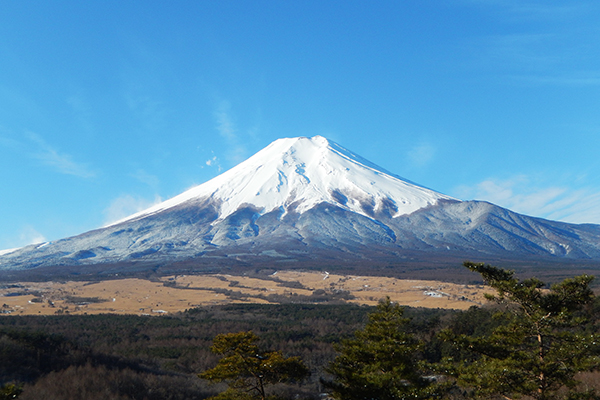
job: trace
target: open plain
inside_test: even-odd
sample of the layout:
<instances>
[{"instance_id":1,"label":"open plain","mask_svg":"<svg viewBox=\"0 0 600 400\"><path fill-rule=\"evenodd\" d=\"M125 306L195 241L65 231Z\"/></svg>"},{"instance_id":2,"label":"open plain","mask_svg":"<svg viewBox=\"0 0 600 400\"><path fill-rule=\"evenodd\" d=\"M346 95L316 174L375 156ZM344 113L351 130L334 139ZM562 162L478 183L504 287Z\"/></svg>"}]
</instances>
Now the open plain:
<instances>
[{"instance_id":1,"label":"open plain","mask_svg":"<svg viewBox=\"0 0 600 400\"><path fill-rule=\"evenodd\" d=\"M223 274L199 275L181 275L158 278L153 280L132 278L96 281L42 282L24 282L0 286L0 299L2 315L98 314L102 313L163 315L201 306L234 303L343 303L373 305L386 296L402 305L430 308L464 309L485 303L484 293L490 290L481 285L466 285L423 280L404 280L386 277L339 275L322 272L279 271L269 275L255 276L239 276Z\"/></svg>"}]
</instances>

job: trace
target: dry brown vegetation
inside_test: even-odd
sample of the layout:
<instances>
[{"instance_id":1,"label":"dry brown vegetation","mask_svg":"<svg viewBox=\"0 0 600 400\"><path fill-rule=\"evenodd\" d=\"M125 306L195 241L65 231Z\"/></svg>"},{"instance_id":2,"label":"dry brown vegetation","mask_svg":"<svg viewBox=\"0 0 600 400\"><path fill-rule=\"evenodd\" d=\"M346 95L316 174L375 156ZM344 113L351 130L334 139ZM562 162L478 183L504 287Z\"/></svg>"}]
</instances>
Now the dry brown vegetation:
<instances>
[{"instance_id":1,"label":"dry brown vegetation","mask_svg":"<svg viewBox=\"0 0 600 400\"><path fill-rule=\"evenodd\" d=\"M0 287L3 314L31 315L112 313L117 314L156 314L172 313L199 306L239 303L347 303L373 305L386 296L402 305L427 308L464 309L484 303L483 295L487 289L480 285L471 285L422 280L405 280L387 277L341 275L319 272L279 271L269 275L255 276L238 276L225 274L169 276L154 280L133 278L97 281L43 282L23 282Z\"/></svg>"}]
</instances>

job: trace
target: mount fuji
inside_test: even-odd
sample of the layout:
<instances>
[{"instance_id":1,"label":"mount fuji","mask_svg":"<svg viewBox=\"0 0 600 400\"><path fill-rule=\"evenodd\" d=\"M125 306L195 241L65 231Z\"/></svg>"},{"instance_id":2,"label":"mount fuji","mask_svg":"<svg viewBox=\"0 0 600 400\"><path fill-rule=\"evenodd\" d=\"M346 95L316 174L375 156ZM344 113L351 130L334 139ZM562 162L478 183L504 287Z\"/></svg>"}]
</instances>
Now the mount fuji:
<instances>
[{"instance_id":1,"label":"mount fuji","mask_svg":"<svg viewBox=\"0 0 600 400\"><path fill-rule=\"evenodd\" d=\"M168 200L105 227L61 240L28 246L0 255L0 271L6 276L26 272L30 274L128 274L146 272L200 272L263 268L383 268L393 274L409 271L430 271L468 258L488 261L521 262L556 266L587 265L596 268L600 263L600 225L563 223L525 216L483 201L462 201L421 186L385 170L331 141L319 136L279 139L242 163L209 181Z\"/></svg>"}]
</instances>

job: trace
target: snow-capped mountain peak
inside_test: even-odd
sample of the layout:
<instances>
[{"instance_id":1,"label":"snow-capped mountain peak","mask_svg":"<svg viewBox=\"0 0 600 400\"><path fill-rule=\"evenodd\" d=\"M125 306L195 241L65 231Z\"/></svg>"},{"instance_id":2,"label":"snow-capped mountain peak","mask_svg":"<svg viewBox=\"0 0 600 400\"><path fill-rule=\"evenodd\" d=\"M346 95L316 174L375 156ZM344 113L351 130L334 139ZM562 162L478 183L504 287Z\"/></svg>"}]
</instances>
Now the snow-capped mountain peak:
<instances>
[{"instance_id":1,"label":"snow-capped mountain peak","mask_svg":"<svg viewBox=\"0 0 600 400\"><path fill-rule=\"evenodd\" d=\"M115 224L68 238L0 253L0 271L4 274L43 274L47 271L60 275L93 271L104 274L141 271L164 272L170 270L196 273L239 268L288 268L350 266L394 268L404 273L408 264L427 275L428 266L443 266L466 259L496 258L513 261L521 257L526 262L541 259L554 263L569 260L600 263L600 225L573 225L520 215L487 202L475 201L459 201L396 176L324 137L278 139L239 165L207 182Z\"/></svg>"},{"instance_id":2,"label":"snow-capped mountain peak","mask_svg":"<svg viewBox=\"0 0 600 400\"><path fill-rule=\"evenodd\" d=\"M279 208L284 214L293 209L296 213L302 213L321 203L331 203L346 210L369 216L385 210L395 217L411 213L419 209L436 203L441 199L452 198L420 186L394 175L321 136L309 137L286 138L277 140L245 161L211 180L157 205L119 221L117 223L145 217L195 199L210 198L220 201L219 220L226 218L244 205L253 205L261 215Z\"/></svg>"}]
</instances>

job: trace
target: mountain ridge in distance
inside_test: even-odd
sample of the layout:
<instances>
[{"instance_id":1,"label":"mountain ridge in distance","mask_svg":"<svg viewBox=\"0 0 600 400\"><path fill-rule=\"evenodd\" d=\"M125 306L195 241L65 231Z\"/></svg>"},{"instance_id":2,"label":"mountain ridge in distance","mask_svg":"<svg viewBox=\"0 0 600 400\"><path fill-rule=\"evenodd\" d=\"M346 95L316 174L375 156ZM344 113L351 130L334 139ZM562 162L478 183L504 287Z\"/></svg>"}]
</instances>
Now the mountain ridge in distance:
<instances>
[{"instance_id":1,"label":"mountain ridge in distance","mask_svg":"<svg viewBox=\"0 0 600 400\"><path fill-rule=\"evenodd\" d=\"M243 162L222 174L175 197L105 227L53 242L28 246L0 256L0 269L6 277L24 271L41 275L66 274L124 274L143 271L196 273L211 271L300 268L359 268L363 271L413 277L429 276L467 259L545 266L559 270L568 266L596 271L600 263L600 224L570 224L522 215L487 202L477 201L462 201L421 186L391 173L322 136L279 139Z\"/></svg>"}]
</instances>

